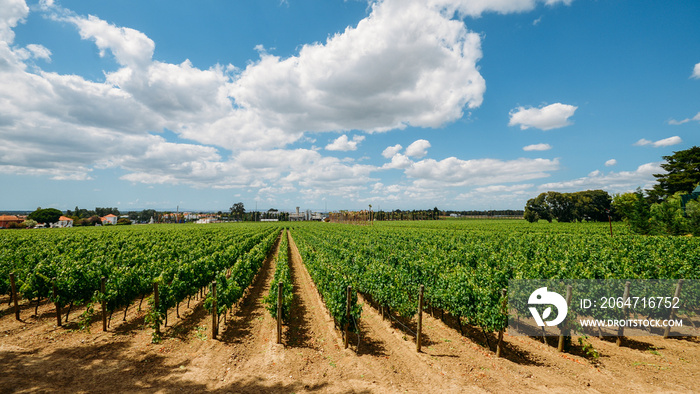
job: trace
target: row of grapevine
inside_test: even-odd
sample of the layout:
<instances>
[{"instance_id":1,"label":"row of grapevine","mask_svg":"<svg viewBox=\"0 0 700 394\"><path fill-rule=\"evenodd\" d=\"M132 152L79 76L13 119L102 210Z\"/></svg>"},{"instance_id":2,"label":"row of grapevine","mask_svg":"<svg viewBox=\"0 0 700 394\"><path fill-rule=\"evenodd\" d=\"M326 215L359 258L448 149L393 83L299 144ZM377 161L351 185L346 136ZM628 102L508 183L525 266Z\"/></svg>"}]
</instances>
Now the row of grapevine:
<instances>
[{"instance_id":1,"label":"row of grapevine","mask_svg":"<svg viewBox=\"0 0 700 394\"><path fill-rule=\"evenodd\" d=\"M273 318L277 319L278 287L278 283L282 283L281 316L282 321L289 322L290 312L292 306L293 294L293 287L290 273L290 269L288 255L288 236L285 230L282 235L276 260L276 266L271 286L268 295L263 299L268 309Z\"/></svg>"},{"instance_id":2,"label":"row of grapevine","mask_svg":"<svg viewBox=\"0 0 700 394\"><path fill-rule=\"evenodd\" d=\"M61 229L0 233L5 248L0 251L0 277L7 278L10 271L16 274L20 296L27 300L49 298L60 306L105 301L109 311L127 306L138 297L150 293L154 282L161 284L161 307L163 311L195 293L213 279L214 273L231 266L277 227L271 226L209 226L205 228L192 226L134 226L113 228ZM99 292L101 277L107 277L105 293ZM58 292L53 293L54 284Z\"/></svg>"},{"instance_id":3,"label":"row of grapevine","mask_svg":"<svg viewBox=\"0 0 700 394\"><path fill-rule=\"evenodd\" d=\"M367 228L329 224L322 228L317 226L298 226L300 243L312 245L317 253L322 253L335 263L355 288L376 302L408 317L416 312L416 290L421 283L425 286L426 305L447 311L471 324L491 330L503 329L507 323L500 289L507 288L509 279L634 279L638 278L695 279L700 276L700 245L697 239L682 237L644 237L626 234L624 227L617 226L616 231L621 234L612 238L605 227L580 224L547 227L515 222L442 222L418 223L402 222L382 224Z\"/></svg>"},{"instance_id":4,"label":"row of grapevine","mask_svg":"<svg viewBox=\"0 0 700 394\"><path fill-rule=\"evenodd\" d=\"M339 259L325 247L319 243L310 241L300 234L297 241L295 230L293 236L302 259L321 297L337 326L341 328L348 327L352 331L357 331L357 326L361 313L361 306L357 302L357 294L353 291L350 296L350 313L345 309L348 307L347 288L353 285L353 279L352 268Z\"/></svg>"},{"instance_id":5,"label":"row of grapevine","mask_svg":"<svg viewBox=\"0 0 700 394\"><path fill-rule=\"evenodd\" d=\"M216 304L217 308L215 312L217 317L223 314L241 299L245 291L252 283L263 264L267 256L272 249L280 233L279 229L274 229L274 231L267 233L263 239L258 242L230 268L224 268L217 271L215 276L217 285ZM205 308L212 312L214 302L213 293L210 292L205 303Z\"/></svg>"}]
</instances>

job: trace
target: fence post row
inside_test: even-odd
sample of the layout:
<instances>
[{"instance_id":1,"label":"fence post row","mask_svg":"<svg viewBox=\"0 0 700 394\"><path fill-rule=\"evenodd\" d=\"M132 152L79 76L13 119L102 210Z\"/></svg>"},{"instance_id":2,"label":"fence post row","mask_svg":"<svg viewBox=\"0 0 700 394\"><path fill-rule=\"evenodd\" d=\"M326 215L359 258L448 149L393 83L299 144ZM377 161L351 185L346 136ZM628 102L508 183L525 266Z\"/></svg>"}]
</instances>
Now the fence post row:
<instances>
[{"instance_id":1,"label":"fence post row","mask_svg":"<svg viewBox=\"0 0 700 394\"><path fill-rule=\"evenodd\" d=\"M497 347L496 350L496 357L501 357L503 346L503 338L504 330L503 328L499 330ZM506 296L507 292L506 288L501 290L502 298L502 312L507 315L507 311Z\"/></svg>"},{"instance_id":2,"label":"fence post row","mask_svg":"<svg viewBox=\"0 0 700 394\"><path fill-rule=\"evenodd\" d=\"M102 315L102 319L103 331L107 331L107 313L106 308L105 291L105 287L106 277L102 276L104 277L101 277L101 290L102 298L101 303Z\"/></svg>"},{"instance_id":3,"label":"fence post row","mask_svg":"<svg viewBox=\"0 0 700 394\"><path fill-rule=\"evenodd\" d=\"M277 344L281 344L282 321L282 299L283 287L283 283L280 281L278 284L277 308Z\"/></svg>"},{"instance_id":4,"label":"fence post row","mask_svg":"<svg viewBox=\"0 0 700 394\"><path fill-rule=\"evenodd\" d=\"M58 293L56 283L56 278L52 278L52 289L53 297L56 301L55 303L57 322L57 326L62 326L61 317L61 311L60 304L58 301Z\"/></svg>"},{"instance_id":5,"label":"fence post row","mask_svg":"<svg viewBox=\"0 0 700 394\"><path fill-rule=\"evenodd\" d=\"M569 328L568 330L569 325L567 320L565 320L560 330L558 345L558 349L557 347L558 352L562 352L564 349L565 341L565 337L569 337ZM567 284L566 293L566 304L569 305L571 300L572 294L572 286Z\"/></svg>"},{"instance_id":6,"label":"fence post row","mask_svg":"<svg viewBox=\"0 0 700 394\"><path fill-rule=\"evenodd\" d=\"M159 309L159 300L158 283L154 281L153 285L154 291L154 308L157 313ZM160 335L160 324L159 319L156 319L155 324L155 331L157 335Z\"/></svg>"},{"instance_id":7,"label":"fence post row","mask_svg":"<svg viewBox=\"0 0 700 394\"><path fill-rule=\"evenodd\" d=\"M212 315L212 331L211 338L216 339L218 332L218 316L217 312L218 306L217 307L216 286L216 281L212 281L212 296L213 300Z\"/></svg>"},{"instance_id":8,"label":"fence post row","mask_svg":"<svg viewBox=\"0 0 700 394\"><path fill-rule=\"evenodd\" d=\"M350 306L351 300L351 292L352 286L348 286L347 288L346 303L346 321L344 329L344 348L346 349L348 348L348 344L349 338L348 339L349 329L349 323L351 310Z\"/></svg>"},{"instance_id":9,"label":"fence post row","mask_svg":"<svg viewBox=\"0 0 700 394\"><path fill-rule=\"evenodd\" d=\"M674 294L674 299L675 299L679 298L684 281L683 279L679 279L676 286ZM671 329L670 325L667 325L664 331L663 338L668 338ZM675 315L675 309L671 308L669 314L669 318L667 319L671 320L674 319Z\"/></svg>"},{"instance_id":10,"label":"fence post row","mask_svg":"<svg viewBox=\"0 0 700 394\"><path fill-rule=\"evenodd\" d=\"M416 351L421 353L422 327L422 317L424 302L424 285L421 284L419 288L418 317L417 331L416 340Z\"/></svg>"},{"instance_id":11,"label":"fence post row","mask_svg":"<svg viewBox=\"0 0 700 394\"><path fill-rule=\"evenodd\" d=\"M627 300L629 296L630 281L626 281L623 296L623 315L625 319L627 318L628 310L627 304ZM622 344L624 333L624 326L619 326L618 330L616 342L617 346L621 346Z\"/></svg>"},{"instance_id":12,"label":"fence post row","mask_svg":"<svg viewBox=\"0 0 700 394\"><path fill-rule=\"evenodd\" d=\"M16 320L20 321L20 313L18 303L18 296L16 288L15 278L15 274L14 273L10 273L9 275L11 284L11 296L14 301L14 308L15 316Z\"/></svg>"}]
</instances>

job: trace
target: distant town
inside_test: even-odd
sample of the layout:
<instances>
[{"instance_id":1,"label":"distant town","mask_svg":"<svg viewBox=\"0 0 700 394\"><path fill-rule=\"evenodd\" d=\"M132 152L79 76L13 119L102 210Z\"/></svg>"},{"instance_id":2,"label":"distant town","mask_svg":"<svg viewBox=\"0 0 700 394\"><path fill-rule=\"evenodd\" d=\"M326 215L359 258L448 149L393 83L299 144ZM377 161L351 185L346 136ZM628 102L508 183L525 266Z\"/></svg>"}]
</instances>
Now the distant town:
<instances>
[{"instance_id":1,"label":"distant town","mask_svg":"<svg viewBox=\"0 0 700 394\"><path fill-rule=\"evenodd\" d=\"M102 226L171 223L187 223L208 224L213 223L250 221L267 222L290 221L345 222L400 220L428 220L470 218L502 218L523 219L523 210L453 211L441 211L437 207L427 210L413 210L373 211L370 205L367 210L357 211L340 210L331 212L315 211L298 207L292 212L282 211L272 208L262 211L247 211L242 203L236 203L228 211L204 212L179 211L179 207L174 211L161 211L153 209L146 209L139 211L121 212L117 207L111 208L97 207L93 210L79 208L63 211L53 208L38 208L34 211L0 211L0 229L45 228L58 228L88 226Z\"/></svg>"}]
</instances>

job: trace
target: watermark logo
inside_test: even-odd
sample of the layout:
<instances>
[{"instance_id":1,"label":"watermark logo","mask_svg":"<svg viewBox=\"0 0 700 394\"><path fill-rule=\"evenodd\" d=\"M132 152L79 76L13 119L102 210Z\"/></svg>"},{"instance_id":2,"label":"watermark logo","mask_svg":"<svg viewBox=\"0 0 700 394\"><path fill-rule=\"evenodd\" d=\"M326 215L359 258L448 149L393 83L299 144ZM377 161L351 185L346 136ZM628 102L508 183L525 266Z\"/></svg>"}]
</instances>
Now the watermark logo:
<instances>
[{"instance_id":1,"label":"watermark logo","mask_svg":"<svg viewBox=\"0 0 700 394\"><path fill-rule=\"evenodd\" d=\"M555 292L547 291L547 287L542 287L535 290L530 296L528 300L528 305L554 305L557 309L557 313L556 318L550 321L543 321L548 318L549 318L552 312L552 306L546 308L541 316L535 307L528 307L538 326L544 327L545 325L550 326L555 326L563 322L567 315L568 307L565 299L559 294Z\"/></svg>"}]
</instances>

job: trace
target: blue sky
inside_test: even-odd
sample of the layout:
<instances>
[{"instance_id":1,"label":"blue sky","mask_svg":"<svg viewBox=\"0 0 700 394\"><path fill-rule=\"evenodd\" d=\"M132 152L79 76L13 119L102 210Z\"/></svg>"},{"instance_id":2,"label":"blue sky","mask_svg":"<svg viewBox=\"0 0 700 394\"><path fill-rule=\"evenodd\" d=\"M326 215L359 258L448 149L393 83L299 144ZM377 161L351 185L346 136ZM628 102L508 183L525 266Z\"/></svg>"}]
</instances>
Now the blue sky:
<instances>
[{"instance_id":1,"label":"blue sky","mask_svg":"<svg viewBox=\"0 0 700 394\"><path fill-rule=\"evenodd\" d=\"M265 0L250 2L118 1L0 0L0 198L0 210L115 206L124 211L138 209L225 210L239 200L251 209L362 209L371 203L375 209L521 209L527 200L544 191L602 189L616 193L651 187L663 156L700 144L700 3L695 1L479 0L289 1Z\"/></svg>"}]
</instances>

